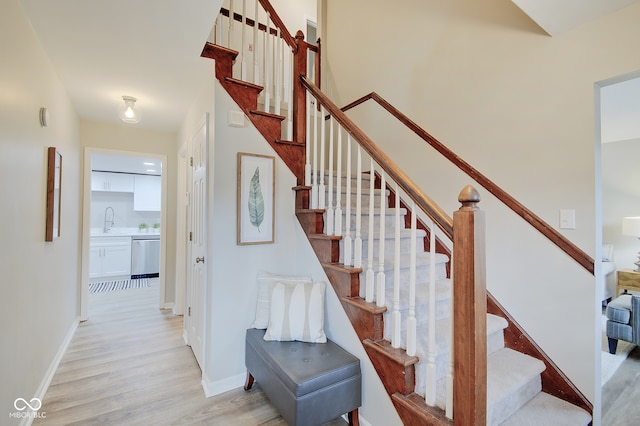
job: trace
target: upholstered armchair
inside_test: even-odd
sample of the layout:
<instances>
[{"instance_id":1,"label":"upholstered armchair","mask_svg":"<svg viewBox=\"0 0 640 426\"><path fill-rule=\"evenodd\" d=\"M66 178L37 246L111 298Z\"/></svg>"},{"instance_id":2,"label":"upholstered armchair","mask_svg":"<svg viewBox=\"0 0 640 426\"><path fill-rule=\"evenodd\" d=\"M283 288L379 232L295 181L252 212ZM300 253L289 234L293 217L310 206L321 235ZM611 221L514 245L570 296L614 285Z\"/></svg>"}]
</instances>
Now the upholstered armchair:
<instances>
[{"instance_id":1,"label":"upholstered armchair","mask_svg":"<svg viewBox=\"0 0 640 426\"><path fill-rule=\"evenodd\" d=\"M637 345L640 344L640 296L628 294L622 294L607 305L606 312L607 321L606 324L606 333L608 340L609 351L612 355L616 353L618 340L628 341Z\"/></svg>"}]
</instances>

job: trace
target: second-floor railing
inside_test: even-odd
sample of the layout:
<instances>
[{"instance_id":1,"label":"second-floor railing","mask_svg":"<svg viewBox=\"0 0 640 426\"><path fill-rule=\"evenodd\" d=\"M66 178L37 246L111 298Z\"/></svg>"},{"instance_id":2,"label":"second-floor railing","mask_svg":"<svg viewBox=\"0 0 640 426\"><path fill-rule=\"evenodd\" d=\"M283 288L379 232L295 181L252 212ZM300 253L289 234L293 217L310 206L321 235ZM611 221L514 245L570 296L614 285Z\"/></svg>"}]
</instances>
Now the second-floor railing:
<instances>
[{"instance_id":1,"label":"second-floor railing","mask_svg":"<svg viewBox=\"0 0 640 426\"><path fill-rule=\"evenodd\" d=\"M286 140L295 140L297 131L294 127L294 112L297 108L294 74L302 73L318 81L320 76L320 53L319 40L317 45L305 42L301 31L292 36L270 3L265 0L228 0L228 8L222 8L210 35L210 42L237 51L238 55L233 70L233 78L264 87L258 102L262 111L284 116L286 129L283 136ZM304 56L303 61L299 60L298 56Z\"/></svg>"}]
</instances>

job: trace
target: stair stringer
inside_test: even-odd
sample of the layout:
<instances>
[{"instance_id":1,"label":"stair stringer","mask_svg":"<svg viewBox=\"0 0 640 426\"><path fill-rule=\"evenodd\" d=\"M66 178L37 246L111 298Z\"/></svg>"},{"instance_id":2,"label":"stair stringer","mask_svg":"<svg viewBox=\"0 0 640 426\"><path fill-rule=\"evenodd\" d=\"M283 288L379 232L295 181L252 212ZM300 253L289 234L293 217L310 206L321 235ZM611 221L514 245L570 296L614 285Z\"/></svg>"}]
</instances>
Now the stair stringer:
<instances>
[{"instance_id":1,"label":"stair stringer","mask_svg":"<svg viewBox=\"0 0 640 426\"><path fill-rule=\"evenodd\" d=\"M238 52L207 42L200 56L215 59L215 72L216 78L257 129L294 174L297 180L298 184L302 184L304 179L304 173L305 145L293 142L281 141L283 116L264 112L257 110L257 98L263 87L234 79L232 75L232 67Z\"/></svg>"}]
</instances>

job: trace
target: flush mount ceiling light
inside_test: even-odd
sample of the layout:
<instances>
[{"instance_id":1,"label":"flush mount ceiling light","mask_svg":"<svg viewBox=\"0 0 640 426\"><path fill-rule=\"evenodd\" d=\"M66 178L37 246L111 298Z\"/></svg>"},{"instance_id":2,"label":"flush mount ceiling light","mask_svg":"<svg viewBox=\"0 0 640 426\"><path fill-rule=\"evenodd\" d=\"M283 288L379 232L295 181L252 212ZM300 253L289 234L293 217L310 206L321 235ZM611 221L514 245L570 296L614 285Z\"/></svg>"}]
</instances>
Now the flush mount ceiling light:
<instances>
[{"instance_id":1,"label":"flush mount ceiling light","mask_svg":"<svg viewBox=\"0 0 640 426\"><path fill-rule=\"evenodd\" d=\"M135 97L127 96L122 97L124 103L119 105L118 110L118 114L121 120L126 123L134 124L139 122L142 118L142 114L140 108L135 106L137 100Z\"/></svg>"}]
</instances>

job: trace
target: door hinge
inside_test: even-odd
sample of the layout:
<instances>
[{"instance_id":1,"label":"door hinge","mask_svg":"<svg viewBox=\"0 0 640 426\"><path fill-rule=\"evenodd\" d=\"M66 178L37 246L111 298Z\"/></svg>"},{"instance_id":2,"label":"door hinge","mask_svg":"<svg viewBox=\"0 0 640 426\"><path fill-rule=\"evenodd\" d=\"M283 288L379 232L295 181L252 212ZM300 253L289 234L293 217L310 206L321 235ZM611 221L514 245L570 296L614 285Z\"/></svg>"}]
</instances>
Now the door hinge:
<instances>
[{"instance_id":1,"label":"door hinge","mask_svg":"<svg viewBox=\"0 0 640 426\"><path fill-rule=\"evenodd\" d=\"M194 167L193 166L193 157L190 157L190 166Z\"/></svg>"},{"instance_id":2,"label":"door hinge","mask_svg":"<svg viewBox=\"0 0 640 426\"><path fill-rule=\"evenodd\" d=\"M189 234L189 241L193 241L192 240L193 235L192 237L192 231L190 231Z\"/></svg>"},{"instance_id":3,"label":"door hinge","mask_svg":"<svg viewBox=\"0 0 640 426\"><path fill-rule=\"evenodd\" d=\"M189 305L188 310L188 316L191 316L191 308Z\"/></svg>"}]
</instances>

